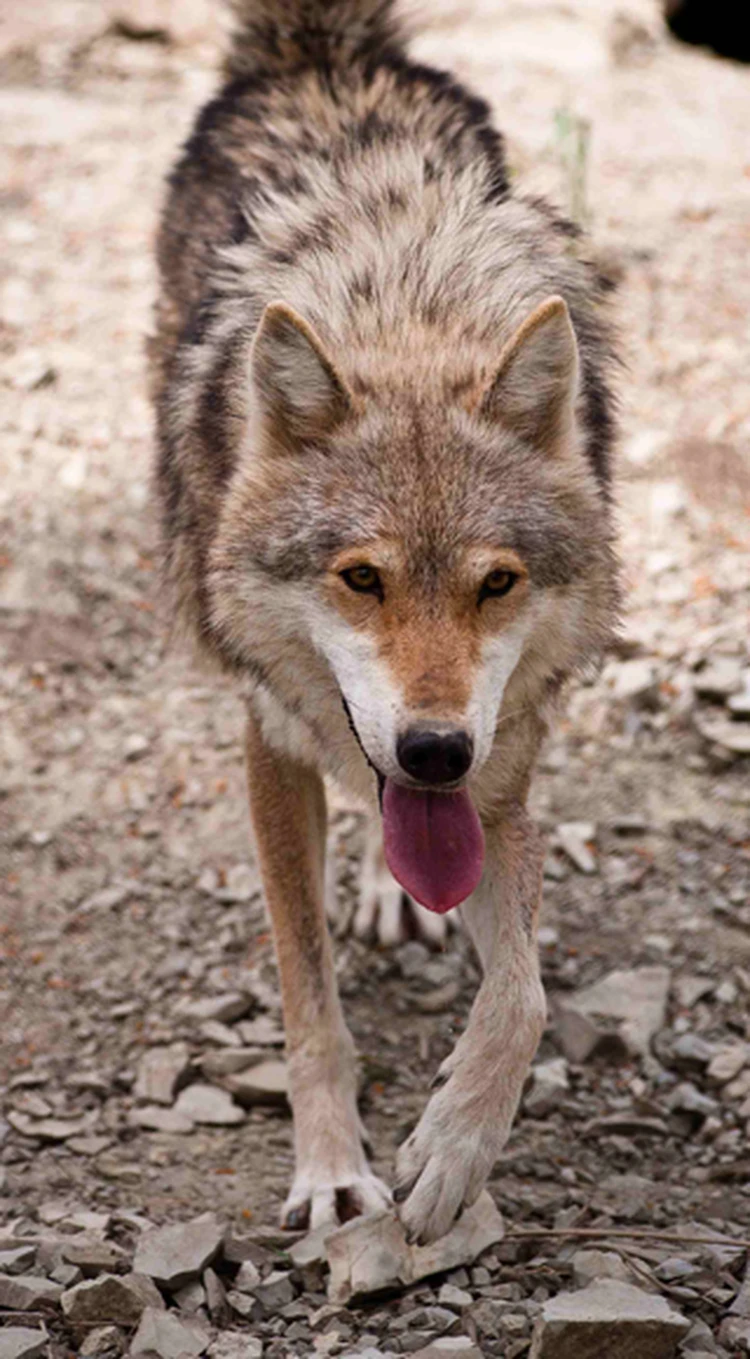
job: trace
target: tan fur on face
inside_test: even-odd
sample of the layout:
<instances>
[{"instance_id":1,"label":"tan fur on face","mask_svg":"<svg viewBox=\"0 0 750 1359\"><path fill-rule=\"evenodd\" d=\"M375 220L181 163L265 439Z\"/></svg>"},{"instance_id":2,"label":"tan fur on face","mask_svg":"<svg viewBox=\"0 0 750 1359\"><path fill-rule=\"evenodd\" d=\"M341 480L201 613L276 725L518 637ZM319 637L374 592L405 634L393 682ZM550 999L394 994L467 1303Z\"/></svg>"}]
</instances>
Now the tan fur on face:
<instances>
[{"instance_id":1,"label":"tan fur on face","mask_svg":"<svg viewBox=\"0 0 750 1359\"><path fill-rule=\"evenodd\" d=\"M464 551L454 569L443 574L430 591L420 590L409 577L406 552L397 544L378 540L338 555L331 564L327 584L330 601L348 623L373 637L378 652L403 698L405 709L439 718L460 718L467 706L482 659L483 641L501 633L517 619L528 594L528 573L518 554L512 550L475 547ZM363 564L377 569L383 588L382 603L377 595L350 589L341 574ZM518 578L508 595L478 601L482 583L492 571L509 571Z\"/></svg>"}]
</instances>

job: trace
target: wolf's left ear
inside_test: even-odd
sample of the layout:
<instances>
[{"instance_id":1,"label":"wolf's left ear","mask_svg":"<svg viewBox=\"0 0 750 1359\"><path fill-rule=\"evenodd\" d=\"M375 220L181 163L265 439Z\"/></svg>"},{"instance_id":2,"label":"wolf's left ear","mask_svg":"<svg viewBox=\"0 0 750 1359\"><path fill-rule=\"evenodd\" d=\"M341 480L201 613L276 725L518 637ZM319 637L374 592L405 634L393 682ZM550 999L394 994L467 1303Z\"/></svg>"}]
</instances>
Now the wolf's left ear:
<instances>
[{"instance_id":1,"label":"wolf's left ear","mask_svg":"<svg viewBox=\"0 0 750 1359\"><path fill-rule=\"evenodd\" d=\"M263 415L273 432L291 447L329 431L344 419L352 407L351 396L312 327L290 307L282 303L272 303L265 308L252 345L252 379Z\"/></svg>"},{"instance_id":2,"label":"wolf's left ear","mask_svg":"<svg viewBox=\"0 0 750 1359\"><path fill-rule=\"evenodd\" d=\"M578 346L565 301L560 296L551 296L536 307L511 338L501 355L498 369L480 402L479 410L484 417L505 424L530 442L551 452L560 450L572 429L579 376Z\"/></svg>"}]
</instances>

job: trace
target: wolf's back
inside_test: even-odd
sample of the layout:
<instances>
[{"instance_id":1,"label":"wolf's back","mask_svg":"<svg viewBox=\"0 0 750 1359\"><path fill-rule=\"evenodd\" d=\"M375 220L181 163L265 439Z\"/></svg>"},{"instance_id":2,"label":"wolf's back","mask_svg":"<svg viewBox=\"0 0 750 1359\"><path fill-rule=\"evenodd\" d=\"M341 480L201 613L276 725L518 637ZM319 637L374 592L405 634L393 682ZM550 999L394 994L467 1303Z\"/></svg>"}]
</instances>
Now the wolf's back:
<instances>
[{"instance_id":1,"label":"wolf's back","mask_svg":"<svg viewBox=\"0 0 750 1359\"><path fill-rule=\"evenodd\" d=\"M225 63L225 70L230 78L289 70L303 64L344 66L357 58L381 56L386 50L399 50L403 47L404 36L402 23L396 14L395 0L230 0L230 7L235 17L233 37Z\"/></svg>"}]
</instances>

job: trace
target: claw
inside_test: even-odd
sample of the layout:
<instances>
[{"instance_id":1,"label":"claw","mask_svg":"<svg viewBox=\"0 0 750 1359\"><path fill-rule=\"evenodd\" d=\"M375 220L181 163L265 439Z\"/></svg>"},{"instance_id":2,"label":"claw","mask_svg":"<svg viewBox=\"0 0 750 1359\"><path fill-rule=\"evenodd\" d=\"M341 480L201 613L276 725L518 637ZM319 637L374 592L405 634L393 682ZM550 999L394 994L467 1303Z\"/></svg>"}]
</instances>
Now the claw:
<instances>
[{"instance_id":1,"label":"claw","mask_svg":"<svg viewBox=\"0 0 750 1359\"><path fill-rule=\"evenodd\" d=\"M412 1192L417 1182L419 1176L415 1176L412 1180L399 1185L393 1190L392 1195L393 1201L398 1204L404 1202Z\"/></svg>"},{"instance_id":2,"label":"claw","mask_svg":"<svg viewBox=\"0 0 750 1359\"><path fill-rule=\"evenodd\" d=\"M284 1230L305 1230L309 1227L310 1207L310 1203L308 1202L296 1208L292 1209L287 1213L282 1225Z\"/></svg>"},{"instance_id":3,"label":"claw","mask_svg":"<svg viewBox=\"0 0 750 1359\"><path fill-rule=\"evenodd\" d=\"M442 1088L447 1083L450 1078L451 1073L445 1071L440 1068L430 1084L430 1090L436 1090Z\"/></svg>"}]
</instances>

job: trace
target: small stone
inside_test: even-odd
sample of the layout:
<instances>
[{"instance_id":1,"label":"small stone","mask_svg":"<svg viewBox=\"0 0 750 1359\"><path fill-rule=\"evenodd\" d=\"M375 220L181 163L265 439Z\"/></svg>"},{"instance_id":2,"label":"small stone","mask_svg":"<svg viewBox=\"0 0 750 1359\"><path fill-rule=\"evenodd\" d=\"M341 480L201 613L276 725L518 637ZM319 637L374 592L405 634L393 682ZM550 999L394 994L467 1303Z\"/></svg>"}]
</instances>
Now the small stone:
<instances>
[{"instance_id":1,"label":"small stone","mask_svg":"<svg viewBox=\"0 0 750 1359\"><path fill-rule=\"evenodd\" d=\"M261 1283L261 1276L259 1271L252 1261L245 1261L240 1267L234 1281L234 1287L242 1292L251 1292ZM294 1263L299 1263L296 1259Z\"/></svg>"},{"instance_id":2,"label":"small stone","mask_svg":"<svg viewBox=\"0 0 750 1359\"><path fill-rule=\"evenodd\" d=\"M263 1060L264 1054L262 1049L237 1046L228 1046L219 1051L211 1051L202 1055L200 1059L200 1068L203 1075L210 1079L218 1079L241 1072ZM226 1032L233 1033L232 1029Z\"/></svg>"},{"instance_id":3,"label":"small stone","mask_svg":"<svg viewBox=\"0 0 750 1359\"><path fill-rule=\"evenodd\" d=\"M488 1192L484 1190L475 1204L464 1212L446 1236L427 1246L409 1246L400 1223L392 1212L354 1220L331 1234L326 1241L330 1268L329 1295L332 1302L345 1303L355 1296L377 1292L385 1288L409 1284L436 1273L446 1272L473 1261L486 1249L503 1238L504 1230L502 1218Z\"/></svg>"},{"instance_id":4,"label":"small stone","mask_svg":"<svg viewBox=\"0 0 750 1359\"><path fill-rule=\"evenodd\" d=\"M207 1308L212 1321L217 1325L226 1325L230 1318L230 1311L227 1301L226 1291L223 1283L213 1268L209 1267L204 1271L203 1280Z\"/></svg>"},{"instance_id":5,"label":"small stone","mask_svg":"<svg viewBox=\"0 0 750 1359\"><path fill-rule=\"evenodd\" d=\"M720 1327L718 1335L720 1343L729 1347L735 1352L750 1353L750 1319L729 1316L725 1318Z\"/></svg>"},{"instance_id":6,"label":"small stone","mask_svg":"<svg viewBox=\"0 0 750 1359\"><path fill-rule=\"evenodd\" d=\"M27 1137L46 1143L60 1142L85 1133L98 1118L98 1111L92 1111L93 1115L79 1120L70 1120L54 1118L36 1119L11 1109L7 1115L7 1120L16 1131Z\"/></svg>"},{"instance_id":7,"label":"small stone","mask_svg":"<svg viewBox=\"0 0 750 1359\"><path fill-rule=\"evenodd\" d=\"M614 1252L594 1249L585 1249L575 1252L571 1261L574 1279L577 1287L584 1288L596 1279L607 1278L629 1283L633 1283L633 1273L619 1255Z\"/></svg>"},{"instance_id":8,"label":"small stone","mask_svg":"<svg viewBox=\"0 0 750 1359\"><path fill-rule=\"evenodd\" d=\"M174 1008L175 1014L197 1022L213 1020L223 1023L230 1023L248 1013L253 1003L252 998L246 994L230 993L206 997L199 1000L186 997L181 999Z\"/></svg>"},{"instance_id":9,"label":"small stone","mask_svg":"<svg viewBox=\"0 0 750 1359\"><path fill-rule=\"evenodd\" d=\"M613 693L616 699L627 701L639 707L652 707L658 696L658 670L654 660L646 658L634 658L617 664L614 673Z\"/></svg>"},{"instance_id":10,"label":"small stone","mask_svg":"<svg viewBox=\"0 0 750 1359\"><path fill-rule=\"evenodd\" d=\"M255 1018L242 1020L238 1025L238 1029L244 1043L250 1047L283 1047L285 1039L283 1030L273 1019L266 1015L260 1015Z\"/></svg>"},{"instance_id":11,"label":"small stone","mask_svg":"<svg viewBox=\"0 0 750 1359\"><path fill-rule=\"evenodd\" d=\"M178 1288L199 1276L218 1254L222 1240L222 1229L213 1214L207 1214L186 1223L171 1225L144 1232L137 1245L134 1260L134 1270L149 1276L162 1286L171 1290Z\"/></svg>"},{"instance_id":12,"label":"small stone","mask_svg":"<svg viewBox=\"0 0 750 1359\"><path fill-rule=\"evenodd\" d=\"M725 1085L736 1078L745 1067L750 1057L750 1048L742 1042L737 1042L720 1047L709 1063L707 1074L710 1079L721 1085Z\"/></svg>"},{"instance_id":13,"label":"small stone","mask_svg":"<svg viewBox=\"0 0 750 1359\"><path fill-rule=\"evenodd\" d=\"M595 1281L580 1292L560 1294L544 1303L534 1333L530 1359L634 1359L673 1359L679 1342L689 1330L689 1324L663 1297L649 1293L623 1282L607 1279Z\"/></svg>"},{"instance_id":14,"label":"small stone","mask_svg":"<svg viewBox=\"0 0 750 1359\"><path fill-rule=\"evenodd\" d=\"M233 866L226 872L224 886L217 886L214 894L216 899L226 904L249 902L256 895L260 892L260 883L257 871L247 863L240 863Z\"/></svg>"},{"instance_id":15,"label":"small stone","mask_svg":"<svg viewBox=\"0 0 750 1359\"><path fill-rule=\"evenodd\" d=\"M288 1074L285 1062L274 1060L266 1060L246 1070L226 1078L225 1085L243 1107L249 1107L266 1104L279 1105L286 1103L288 1096Z\"/></svg>"},{"instance_id":16,"label":"small stone","mask_svg":"<svg viewBox=\"0 0 750 1359\"><path fill-rule=\"evenodd\" d=\"M262 1282L255 1285L252 1290L252 1294L262 1306L267 1313L275 1312L295 1299L295 1291L289 1273L282 1271L274 1271Z\"/></svg>"},{"instance_id":17,"label":"small stone","mask_svg":"<svg viewBox=\"0 0 750 1359\"><path fill-rule=\"evenodd\" d=\"M259 1339L251 1336L245 1331L230 1331L222 1332L209 1346L207 1352L208 1359L262 1359L263 1353L263 1342Z\"/></svg>"},{"instance_id":18,"label":"small stone","mask_svg":"<svg viewBox=\"0 0 750 1359\"><path fill-rule=\"evenodd\" d=\"M716 715L706 715L699 712L694 719L696 728L702 737L729 752L740 756L750 754L750 723L735 721L730 717L720 713Z\"/></svg>"},{"instance_id":19,"label":"small stone","mask_svg":"<svg viewBox=\"0 0 750 1359\"><path fill-rule=\"evenodd\" d=\"M468 1336L453 1336L451 1337L441 1337L433 1341L427 1346L412 1353L412 1359L482 1359L482 1352Z\"/></svg>"},{"instance_id":20,"label":"small stone","mask_svg":"<svg viewBox=\"0 0 750 1359\"><path fill-rule=\"evenodd\" d=\"M189 1314L193 1314L206 1304L206 1291L202 1283L196 1279L173 1291L172 1296L180 1311Z\"/></svg>"},{"instance_id":21,"label":"small stone","mask_svg":"<svg viewBox=\"0 0 750 1359\"><path fill-rule=\"evenodd\" d=\"M62 1292L62 1286L45 1278L29 1275L15 1277L5 1274L0 1274L0 1307L10 1311L23 1312L27 1311L48 1310L58 1305Z\"/></svg>"},{"instance_id":22,"label":"small stone","mask_svg":"<svg viewBox=\"0 0 750 1359\"><path fill-rule=\"evenodd\" d=\"M244 1122L245 1114L232 1099L227 1091L215 1086L200 1083L189 1086L178 1096L174 1109L177 1114L196 1123L214 1126L232 1126Z\"/></svg>"},{"instance_id":23,"label":"small stone","mask_svg":"<svg viewBox=\"0 0 750 1359\"><path fill-rule=\"evenodd\" d=\"M114 1359L122 1354L124 1347L124 1338L122 1332L114 1326L106 1325L92 1329L81 1342L78 1351L79 1359L106 1359Z\"/></svg>"},{"instance_id":24,"label":"small stone","mask_svg":"<svg viewBox=\"0 0 750 1359\"><path fill-rule=\"evenodd\" d=\"M135 1272L127 1275L102 1275L95 1279L82 1282L65 1291L61 1298L62 1309L70 1324L77 1327L109 1323L126 1326L133 1326L137 1324L145 1307L159 1308L165 1305L152 1281L141 1273Z\"/></svg>"},{"instance_id":25,"label":"small stone","mask_svg":"<svg viewBox=\"0 0 750 1359\"><path fill-rule=\"evenodd\" d=\"M703 698L723 701L742 687L742 662L730 657L718 657L696 673L693 684L695 692Z\"/></svg>"},{"instance_id":26,"label":"small stone","mask_svg":"<svg viewBox=\"0 0 750 1359\"><path fill-rule=\"evenodd\" d=\"M194 1132L195 1122L175 1108L165 1108L159 1105L151 1105L133 1109L128 1112L128 1122L131 1126L143 1128L147 1130L179 1135L186 1135Z\"/></svg>"},{"instance_id":27,"label":"small stone","mask_svg":"<svg viewBox=\"0 0 750 1359\"><path fill-rule=\"evenodd\" d=\"M671 1091L667 1098L667 1105L672 1112L683 1112L695 1115L701 1119L717 1113L719 1108L717 1101L699 1091L696 1086L689 1082L682 1082Z\"/></svg>"},{"instance_id":28,"label":"small stone","mask_svg":"<svg viewBox=\"0 0 750 1359\"><path fill-rule=\"evenodd\" d=\"M523 1109L533 1117L544 1117L558 1107L570 1090L566 1058L562 1057L536 1064L532 1069L530 1086L523 1098Z\"/></svg>"},{"instance_id":29,"label":"small stone","mask_svg":"<svg viewBox=\"0 0 750 1359\"><path fill-rule=\"evenodd\" d=\"M62 1246L61 1253L64 1260L80 1269L84 1278L91 1278L103 1273L113 1272L127 1260L127 1253L113 1242L106 1242L93 1238L79 1237Z\"/></svg>"},{"instance_id":30,"label":"small stone","mask_svg":"<svg viewBox=\"0 0 750 1359\"><path fill-rule=\"evenodd\" d=\"M138 1065L137 1076L133 1092L137 1101L146 1104L159 1104L167 1106L172 1104L180 1081L189 1070L190 1061L188 1049L186 1043L176 1043L169 1046L157 1046L144 1053Z\"/></svg>"},{"instance_id":31,"label":"small stone","mask_svg":"<svg viewBox=\"0 0 750 1359\"><path fill-rule=\"evenodd\" d=\"M472 1295L465 1290L446 1282L441 1287L438 1294L438 1302L461 1313L472 1304Z\"/></svg>"},{"instance_id":32,"label":"small stone","mask_svg":"<svg viewBox=\"0 0 750 1359\"><path fill-rule=\"evenodd\" d=\"M12 1326L0 1329L0 1359L40 1359L48 1354L49 1336L45 1329Z\"/></svg>"},{"instance_id":33,"label":"small stone","mask_svg":"<svg viewBox=\"0 0 750 1359\"><path fill-rule=\"evenodd\" d=\"M0 1250L0 1272L14 1275L24 1272L33 1266L36 1253L36 1245L24 1245L8 1250Z\"/></svg>"},{"instance_id":34,"label":"small stone","mask_svg":"<svg viewBox=\"0 0 750 1359\"><path fill-rule=\"evenodd\" d=\"M713 991L715 984L713 978L694 975L688 975L677 978L674 984L676 998L680 1006L684 1008L691 1008L700 1000Z\"/></svg>"},{"instance_id":35,"label":"small stone","mask_svg":"<svg viewBox=\"0 0 750 1359\"><path fill-rule=\"evenodd\" d=\"M589 843L595 839L596 829L593 823L583 822L560 823L556 828L557 837L561 848L579 871L585 874L594 874L597 870L597 863Z\"/></svg>"},{"instance_id":36,"label":"small stone","mask_svg":"<svg viewBox=\"0 0 750 1359\"><path fill-rule=\"evenodd\" d=\"M715 1046L694 1032L689 1031L678 1036L672 1046L672 1054L678 1063L700 1067L706 1067L715 1054L716 1050Z\"/></svg>"},{"instance_id":37,"label":"small stone","mask_svg":"<svg viewBox=\"0 0 750 1359\"><path fill-rule=\"evenodd\" d=\"M130 1352L131 1356L144 1355L155 1355L162 1359L196 1359L206 1348L210 1335L210 1327L199 1318L183 1318L174 1313L147 1307L143 1313L136 1333L131 1344Z\"/></svg>"}]
</instances>

